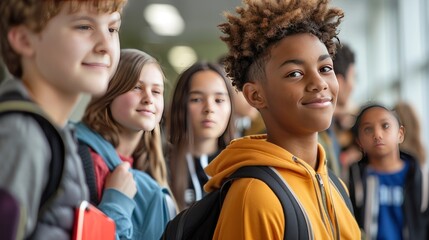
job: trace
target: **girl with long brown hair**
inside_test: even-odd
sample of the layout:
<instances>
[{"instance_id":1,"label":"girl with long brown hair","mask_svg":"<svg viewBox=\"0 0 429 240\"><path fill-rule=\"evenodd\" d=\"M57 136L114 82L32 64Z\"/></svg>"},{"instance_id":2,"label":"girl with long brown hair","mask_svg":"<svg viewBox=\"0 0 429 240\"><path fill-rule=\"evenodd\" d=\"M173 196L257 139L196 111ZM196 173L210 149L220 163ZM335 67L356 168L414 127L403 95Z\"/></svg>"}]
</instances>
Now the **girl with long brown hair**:
<instances>
[{"instance_id":1,"label":"girl with long brown hair","mask_svg":"<svg viewBox=\"0 0 429 240\"><path fill-rule=\"evenodd\" d=\"M107 91L104 95L92 99L85 112L81 123L77 124L77 133L79 141L89 146L89 150L94 168L97 196L96 205L116 222L118 238L133 239L158 239L161 235L166 223L175 213L175 205L173 199L169 194L159 126L164 106L163 94L164 90L164 77L161 67L155 58L141 51L133 49L123 49L121 53L120 60L117 71L110 82ZM87 180L93 174L87 174Z\"/></svg>"}]
</instances>

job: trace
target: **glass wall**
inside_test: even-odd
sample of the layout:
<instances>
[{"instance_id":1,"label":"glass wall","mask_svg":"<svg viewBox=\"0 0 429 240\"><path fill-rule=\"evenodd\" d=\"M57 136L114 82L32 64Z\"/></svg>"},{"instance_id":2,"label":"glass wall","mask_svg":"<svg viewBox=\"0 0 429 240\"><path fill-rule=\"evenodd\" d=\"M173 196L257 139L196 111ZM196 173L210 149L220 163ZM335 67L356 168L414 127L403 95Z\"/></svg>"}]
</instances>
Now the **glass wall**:
<instances>
[{"instance_id":1,"label":"glass wall","mask_svg":"<svg viewBox=\"0 0 429 240\"><path fill-rule=\"evenodd\" d=\"M429 4L427 0L368 0L362 1L340 0L334 0L334 4L344 9L346 16L340 34L340 38L355 50L357 59L357 79L355 91L352 97L355 104L359 105L370 100L381 102L392 107L397 101L402 100L412 103L422 120L423 134L424 140L428 149L429 135L429 111L428 107L429 79Z\"/></svg>"}]
</instances>

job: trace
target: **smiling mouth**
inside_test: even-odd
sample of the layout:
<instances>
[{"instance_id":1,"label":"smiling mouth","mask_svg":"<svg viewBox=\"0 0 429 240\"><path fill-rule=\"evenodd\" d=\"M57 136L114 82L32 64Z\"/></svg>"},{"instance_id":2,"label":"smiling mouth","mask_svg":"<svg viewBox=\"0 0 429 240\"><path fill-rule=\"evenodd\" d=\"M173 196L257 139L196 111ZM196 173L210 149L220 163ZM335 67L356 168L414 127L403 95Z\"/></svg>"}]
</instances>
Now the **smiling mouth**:
<instances>
[{"instance_id":1,"label":"smiling mouth","mask_svg":"<svg viewBox=\"0 0 429 240\"><path fill-rule=\"evenodd\" d=\"M332 102L333 101L313 101L311 102L303 103L303 107L304 106L311 108L324 108L329 107L333 105Z\"/></svg>"},{"instance_id":2,"label":"smiling mouth","mask_svg":"<svg viewBox=\"0 0 429 240\"><path fill-rule=\"evenodd\" d=\"M155 113L149 110L135 110L140 113L150 114L154 114Z\"/></svg>"},{"instance_id":3,"label":"smiling mouth","mask_svg":"<svg viewBox=\"0 0 429 240\"><path fill-rule=\"evenodd\" d=\"M108 68L109 66L109 64L99 63L83 63L83 65L93 67Z\"/></svg>"},{"instance_id":4,"label":"smiling mouth","mask_svg":"<svg viewBox=\"0 0 429 240\"><path fill-rule=\"evenodd\" d=\"M332 98L322 98L318 99L315 99L307 102L303 102L303 105L313 105L322 104L320 105L326 104L330 104L332 102Z\"/></svg>"}]
</instances>

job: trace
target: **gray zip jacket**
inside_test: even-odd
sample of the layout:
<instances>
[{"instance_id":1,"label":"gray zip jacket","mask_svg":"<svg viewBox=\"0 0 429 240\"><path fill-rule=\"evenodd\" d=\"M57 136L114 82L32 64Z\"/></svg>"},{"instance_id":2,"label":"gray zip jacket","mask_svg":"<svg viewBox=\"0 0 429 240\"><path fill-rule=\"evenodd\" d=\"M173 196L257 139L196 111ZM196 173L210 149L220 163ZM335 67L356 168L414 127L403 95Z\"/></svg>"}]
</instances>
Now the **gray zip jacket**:
<instances>
[{"instance_id":1,"label":"gray zip jacket","mask_svg":"<svg viewBox=\"0 0 429 240\"><path fill-rule=\"evenodd\" d=\"M71 239L74 217L74 209L83 200L88 200L88 191L84 176L82 164L78 155L76 143L72 134L73 129L69 126L62 128L60 132L65 142L65 158L63 175L56 198L39 217L40 199L49 179L49 169L51 158L50 146L44 133L37 122L30 116L16 112L0 116L0 154L1 158L0 177L0 187L9 191L19 201L21 208L23 238L54 240ZM17 80L8 80L0 85L0 94L12 90L18 91L24 96L28 97L28 93L21 81Z\"/></svg>"}]
</instances>

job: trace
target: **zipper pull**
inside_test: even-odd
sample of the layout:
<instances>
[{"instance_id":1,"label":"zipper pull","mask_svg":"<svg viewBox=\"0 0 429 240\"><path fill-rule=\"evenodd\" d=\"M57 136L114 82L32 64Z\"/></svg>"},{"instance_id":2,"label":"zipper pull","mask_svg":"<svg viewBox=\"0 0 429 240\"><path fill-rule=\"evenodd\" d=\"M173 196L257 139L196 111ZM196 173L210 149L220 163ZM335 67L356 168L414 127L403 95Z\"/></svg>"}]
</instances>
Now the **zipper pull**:
<instances>
[{"instance_id":1,"label":"zipper pull","mask_svg":"<svg viewBox=\"0 0 429 240\"><path fill-rule=\"evenodd\" d=\"M323 190L324 188L324 184L322 179L320 175L321 174L316 173L316 175L315 176L319 183L319 185Z\"/></svg>"},{"instance_id":2,"label":"zipper pull","mask_svg":"<svg viewBox=\"0 0 429 240\"><path fill-rule=\"evenodd\" d=\"M325 190L323 180L320 174L316 173L316 175L315 176L319 184L320 191L324 209L328 215L327 206L326 194Z\"/></svg>"}]
</instances>

